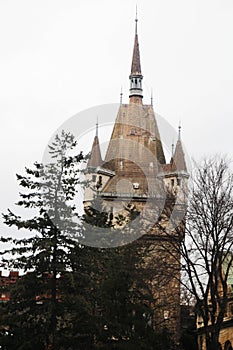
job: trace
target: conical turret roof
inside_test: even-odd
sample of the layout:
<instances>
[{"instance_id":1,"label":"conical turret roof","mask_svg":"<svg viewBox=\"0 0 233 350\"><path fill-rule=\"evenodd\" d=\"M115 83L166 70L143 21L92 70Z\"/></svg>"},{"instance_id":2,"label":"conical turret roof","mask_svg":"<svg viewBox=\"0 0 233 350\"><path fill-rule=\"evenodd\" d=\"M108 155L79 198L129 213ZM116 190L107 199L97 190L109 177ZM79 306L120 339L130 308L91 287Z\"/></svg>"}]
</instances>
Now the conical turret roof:
<instances>
[{"instance_id":1,"label":"conical turret roof","mask_svg":"<svg viewBox=\"0 0 233 350\"><path fill-rule=\"evenodd\" d=\"M187 172L187 168L185 160L185 155L183 149L182 143L180 139L179 138L176 145L175 152L173 158L173 163L174 163L177 170L179 171L183 171Z\"/></svg>"},{"instance_id":2,"label":"conical turret roof","mask_svg":"<svg viewBox=\"0 0 233 350\"><path fill-rule=\"evenodd\" d=\"M94 140L92 146L90 159L88 161L87 167L97 167L102 165L103 161L101 155L101 153L100 148L98 135L97 134L94 138Z\"/></svg>"}]
</instances>

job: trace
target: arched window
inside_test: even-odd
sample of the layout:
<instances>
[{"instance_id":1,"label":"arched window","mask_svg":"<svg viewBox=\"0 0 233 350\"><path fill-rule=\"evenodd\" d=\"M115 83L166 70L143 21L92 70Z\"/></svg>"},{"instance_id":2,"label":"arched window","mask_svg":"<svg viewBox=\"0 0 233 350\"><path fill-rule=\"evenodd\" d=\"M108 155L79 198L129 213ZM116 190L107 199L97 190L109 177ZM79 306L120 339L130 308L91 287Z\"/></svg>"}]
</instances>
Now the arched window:
<instances>
[{"instance_id":1,"label":"arched window","mask_svg":"<svg viewBox=\"0 0 233 350\"><path fill-rule=\"evenodd\" d=\"M232 350L232 346L230 341L228 339L225 343L224 348L224 350Z\"/></svg>"}]
</instances>

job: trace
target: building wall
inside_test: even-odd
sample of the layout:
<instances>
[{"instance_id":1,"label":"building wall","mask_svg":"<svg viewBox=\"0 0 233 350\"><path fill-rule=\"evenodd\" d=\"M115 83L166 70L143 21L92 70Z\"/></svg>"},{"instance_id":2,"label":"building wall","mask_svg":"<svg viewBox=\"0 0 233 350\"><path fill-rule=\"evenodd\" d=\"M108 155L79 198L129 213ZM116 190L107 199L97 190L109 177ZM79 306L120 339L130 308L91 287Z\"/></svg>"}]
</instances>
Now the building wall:
<instances>
[{"instance_id":1,"label":"building wall","mask_svg":"<svg viewBox=\"0 0 233 350\"><path fill-rule=\"evenodd\" d=\"M16 283L19 279L19 272L17 271L10 271L7 277L2 275L2 271L0 271L0 302L6 302L10 300L10 287Z\"/></svg>"}]
</instances>

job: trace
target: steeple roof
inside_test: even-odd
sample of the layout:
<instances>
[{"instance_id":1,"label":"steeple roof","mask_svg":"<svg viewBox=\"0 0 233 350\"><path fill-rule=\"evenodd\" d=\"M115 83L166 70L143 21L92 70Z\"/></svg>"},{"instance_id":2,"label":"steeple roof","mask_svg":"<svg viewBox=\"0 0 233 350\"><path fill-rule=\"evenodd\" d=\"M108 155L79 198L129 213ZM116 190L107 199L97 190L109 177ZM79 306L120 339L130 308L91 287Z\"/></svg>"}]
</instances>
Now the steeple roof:
<instances>
[{"instance_id":1,"label":"steeple roof","mask_svg":"<svg viewBox=\"0 0 233 350\"><path fill-rule=\"evenodd\" d=\"M115 172L115 177L111 178L105 187L103 188L103 192L127 192L123 185L127 183L139 183L138 194L144 195L149 192L147 181L150 177L150 185L156 178L158 172L161 165L165 163L165 158L157 124L152 106L148 105L122 104L119 109L111 137L106 154L104 167ZM153 189L158 187L152 185Z\"/></svg>"},{"instance_id":2,"label":"steeple roof","mask_svg":"<svg viewBox=\"0 0 233 350\"><path fill-rule=\"evenodd\" d=\"M185 156L180 138L179 138L176 145L175 152L173 158L173 163L174 163L177 170L178 171L183 171L187 172L187 169L185 160Z\"/></svg>"},{"instance_id":3,"label":"steeple roof","mask_svg":"<svg viewBox=\"0 0 233 350\"><path fill-rule=\"evenodd\" d=\"M96 126L96 134L94 138L93 145L92 143L91 155L88 161L87 167L97 167L102 165L103 161L101 155L100 147L99 143L98 132L98 123Z\"/></svg>"},{"instance_id":4,"label":"steeple roof","mask_svg":"<svg viewBox=\"0 0 233 350\"><path fill-rule=\"evenodd\" d=\"M136 30L134 44L133 55L131 69L131 75L141 75L141 69L140 56L139 45L138 38L137 29ZM137 26L135 27L137 28Z\"/></svg>"}]
</instances>

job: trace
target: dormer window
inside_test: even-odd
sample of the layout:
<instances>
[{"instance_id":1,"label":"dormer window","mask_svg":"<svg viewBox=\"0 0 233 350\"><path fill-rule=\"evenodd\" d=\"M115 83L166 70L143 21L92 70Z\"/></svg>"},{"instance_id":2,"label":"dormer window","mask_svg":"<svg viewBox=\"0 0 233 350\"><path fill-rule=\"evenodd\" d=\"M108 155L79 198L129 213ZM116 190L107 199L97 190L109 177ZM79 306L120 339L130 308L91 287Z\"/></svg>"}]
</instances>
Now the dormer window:
<instances>
[{"instance_id":1,"label":"dormer window","mask_svg":"<svg viewBox=\"0 0 233 350\"><path fill-rule=\"evenodd\" d=\"M133 182L133 189L137 190L138 188L139 190L139 183L135 182L134 184Z\"/></svg>"}]
</instances>

